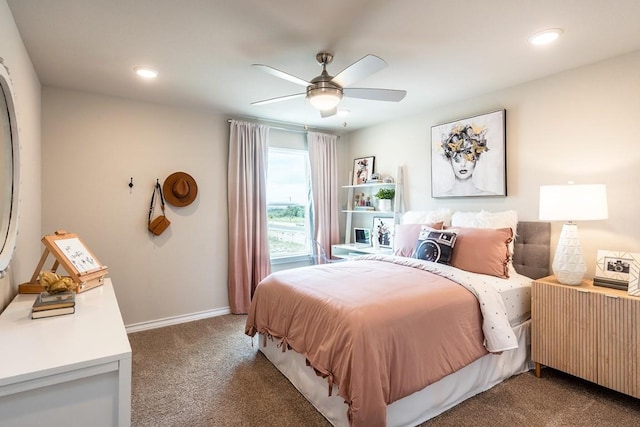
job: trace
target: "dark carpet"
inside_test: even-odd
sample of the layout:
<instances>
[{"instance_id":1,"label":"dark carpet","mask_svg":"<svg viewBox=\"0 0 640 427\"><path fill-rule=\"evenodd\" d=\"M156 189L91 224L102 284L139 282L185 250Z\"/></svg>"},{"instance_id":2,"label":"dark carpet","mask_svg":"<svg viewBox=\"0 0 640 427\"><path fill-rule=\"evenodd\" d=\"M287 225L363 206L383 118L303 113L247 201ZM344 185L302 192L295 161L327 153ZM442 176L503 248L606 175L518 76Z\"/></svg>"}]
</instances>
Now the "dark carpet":
<instances>
[{"instance_id":1,"label":"dark carpet","mask_svg":"<svg viewBox=\"0 0 640 427\"><path fill-rule=\"evenodd\" d=\"M329 426L328 422L316 410L258 350L258 339L252 340L243 333L246 316L227 315L178 325L129 334L133 355L132 382L132 426L198 427L203 426ZM607 389L551 369L545 369L540 380L530 372L516 376L428 421L421 426L575 426L640 426L640 400Z\"/></svg>"}]
</instances>

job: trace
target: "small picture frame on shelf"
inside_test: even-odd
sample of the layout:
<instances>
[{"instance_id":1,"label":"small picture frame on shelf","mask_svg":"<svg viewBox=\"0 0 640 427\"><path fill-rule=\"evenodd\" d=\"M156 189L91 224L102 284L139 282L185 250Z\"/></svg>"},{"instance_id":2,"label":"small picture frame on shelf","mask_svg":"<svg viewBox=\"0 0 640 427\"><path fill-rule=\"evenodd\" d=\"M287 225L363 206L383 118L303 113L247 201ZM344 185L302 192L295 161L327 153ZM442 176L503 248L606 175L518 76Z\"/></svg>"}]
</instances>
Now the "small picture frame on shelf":
<instances>
[{"instance_id":1,"label":"small picture frame on shelf","mask_svg":"<svg viewBox=\"0 0 640 427\"><path fill-rule=\"evenodd\" d=\"M375 156L368 156L354 159L353 174L352 185L359 185L366 184L369 179L374 173L374 168Z\"/></svg>"},{"instance_id":2,"label":"small picture frame on shelf","mask_svg":"<svg viewBox=\"0 0 640 427\"><path fill-rule=\"evenodd\" d=\"M375 240L375 245L381 248L392 248L393 240L394 219L390 217L373 217L373 236Z\"/></svg>"},{"instance_id":3,"label":"small picture frame on shelf","mask_svg":"<svg viewBox=\"0 0 640 427\"><path fill-rule=\"evenodd\" d=\"M624 290L628 290L632 276L632 269L635 276L636 288L637 286L638 268L637 266L640 262L640 253L636 253L602 250L598 250L596 261L596 269L594 279L594 285L607 287Z\"/></svg>"}]
</instances>

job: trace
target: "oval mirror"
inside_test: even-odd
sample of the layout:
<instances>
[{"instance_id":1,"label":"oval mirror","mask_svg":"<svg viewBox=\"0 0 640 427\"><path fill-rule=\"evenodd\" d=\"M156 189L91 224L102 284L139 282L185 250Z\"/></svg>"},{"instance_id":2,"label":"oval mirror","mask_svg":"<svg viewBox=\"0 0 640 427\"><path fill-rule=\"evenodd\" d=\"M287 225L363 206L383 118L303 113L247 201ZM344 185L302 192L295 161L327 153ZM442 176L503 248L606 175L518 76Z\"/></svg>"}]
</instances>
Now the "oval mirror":
<instances>
[{"instance_id":1,"label":"oval mirror","mask_svg":"<svg viewBox=\"0 0 640 427\"><path fill-rule=\"evenodd\" d=\"M9 74L0 57L0 277L3 277L11 259L15 248L18 226L18 212L19 154L18 127L16 120L15 104Z\"/></svg>"}]
</instances>

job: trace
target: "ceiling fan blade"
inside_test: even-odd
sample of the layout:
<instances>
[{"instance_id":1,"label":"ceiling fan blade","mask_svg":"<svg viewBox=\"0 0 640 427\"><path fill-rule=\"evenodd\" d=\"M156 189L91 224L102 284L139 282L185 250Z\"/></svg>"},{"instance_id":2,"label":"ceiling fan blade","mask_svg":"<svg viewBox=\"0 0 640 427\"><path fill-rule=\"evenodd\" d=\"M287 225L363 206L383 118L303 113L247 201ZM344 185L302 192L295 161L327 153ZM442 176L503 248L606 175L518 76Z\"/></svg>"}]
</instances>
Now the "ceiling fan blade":
<instances>
[{"instance_id":1,"label":"ceiling fan blade","mask_svg":"<svg viewBox=\"0 0 640 427\"><path fill-rule=\"evenodd\" d=\"M251 103L251 105L263 105L271 103L278 102L282 101L306 96L306 93L297 93L299 94L295 94L278 97L254 102Z\"/></svg>"},{"instance_id":2,"label":"ceiling fan blade","mask_svg":"<svg viewBox=\"0 0 640 427\"><path fill-rule=\"evenodd\" d=\"M321 118L324 118L333 116L337 114L337 107L332 108L334 109L326 110L320 110Z\"/></svg>"},{"instance_id":3,"label":"ceiling fan blade","mask_svg":"<svg viewBox=\"0 0 640 427\"><path fill-rule=\"evenodd\" d=\"M342 94L346 97L380 101L398 102L405 98L407 92L403 90L383 89L369 88L344 88Z\"/></svg>"},{"instance_id":4,"label":"ceiling fan blade","mask_svg":"<svg viewBox=\"0 0 640 427\"><path fill-rule=\"evenodd\" d=\"M332 82L344 88L373 74L385 68L387 64L384 60L374 55L369 54L349 66L336 75L331 81Z\"/></svg>"},{"instance_id":5,"label":"ceiling fan blade","mask_svg":"<svg viewBox=\"0 0 640 427\"><path fill-rule=\"evenodd\" d=\"M285 72L279 70L269 66L261 64L253 64L253 66L258 68L274 76L291 82L305 87L311 84L311 83L302 79Z\"/></svg>"}]
</instances>

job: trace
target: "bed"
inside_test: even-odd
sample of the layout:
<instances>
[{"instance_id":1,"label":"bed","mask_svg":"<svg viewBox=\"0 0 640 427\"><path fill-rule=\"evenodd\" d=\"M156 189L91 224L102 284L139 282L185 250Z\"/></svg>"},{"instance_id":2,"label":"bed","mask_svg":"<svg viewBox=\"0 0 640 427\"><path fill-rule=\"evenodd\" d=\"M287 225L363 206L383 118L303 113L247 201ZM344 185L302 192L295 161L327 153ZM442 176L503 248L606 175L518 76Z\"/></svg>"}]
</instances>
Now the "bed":
<instances>
[{"instance_id":1,"label":"bed","mask_svg":"<svg viewBox=\"0 0 640 427\"><path fill-rule=\"evenodd\" d=\"M259 335L259 349L323 415L334 426L414 426L437 415L468 398L492 387L510 376L529 370L530 296L530 280L548 275L550 227L548 223L518 222L515 243L509 243L513 258L505 267L504 277L465 270L448 265L400 256L370 255L346 262L282 271L271 275L258 286L247 321L245 332L251 336ZM454 227L459 243L465 229Z\"/></svg>"}]
</instances>

